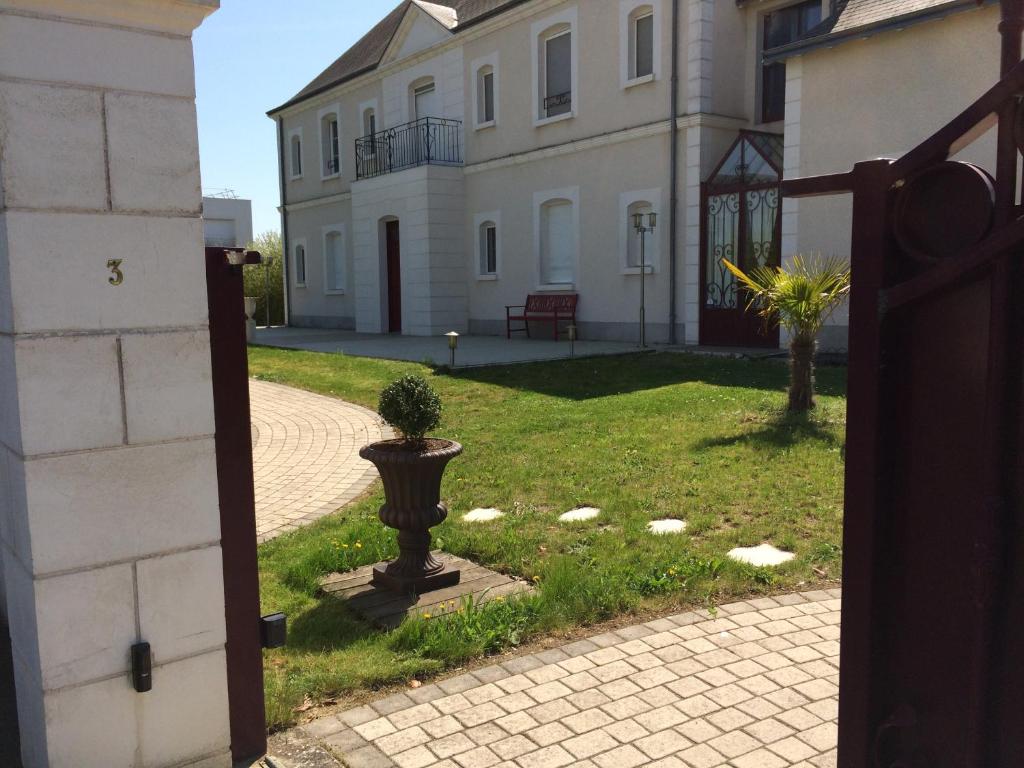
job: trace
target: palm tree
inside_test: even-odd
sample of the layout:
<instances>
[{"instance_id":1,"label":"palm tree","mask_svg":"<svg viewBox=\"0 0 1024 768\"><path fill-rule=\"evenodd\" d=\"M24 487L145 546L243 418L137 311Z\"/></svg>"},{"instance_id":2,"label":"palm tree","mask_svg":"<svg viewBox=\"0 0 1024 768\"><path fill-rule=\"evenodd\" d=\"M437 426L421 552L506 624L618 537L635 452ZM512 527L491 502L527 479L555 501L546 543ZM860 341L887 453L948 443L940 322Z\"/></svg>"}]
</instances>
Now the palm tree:
<instances>
[{"instance_id":1,"label":"palm tree","mask_svg":"<svg viewBox=\"0 0 1024 768\"><path fill-rule=\"evenodd\" d=\"M828 318L850 291L851 273L849 267L837 258L808 260L797 254L786 269L779 267L759 267L747 273L724 258L722 263L743 285L749 294L748 311L755 310L769 323L778 323L790 333L791 381L789 391L789 411L804 412L814 407L814 354L817 335Z\"/></svg>"}]
</instances>

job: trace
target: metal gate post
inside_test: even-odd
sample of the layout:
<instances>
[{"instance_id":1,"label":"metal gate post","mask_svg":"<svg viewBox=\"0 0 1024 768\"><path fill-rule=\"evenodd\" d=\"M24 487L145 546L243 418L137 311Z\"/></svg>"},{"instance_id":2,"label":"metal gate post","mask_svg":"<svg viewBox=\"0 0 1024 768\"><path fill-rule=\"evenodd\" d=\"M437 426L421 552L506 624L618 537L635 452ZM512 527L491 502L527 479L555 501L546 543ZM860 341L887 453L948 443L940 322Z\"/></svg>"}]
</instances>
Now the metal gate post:
<instances>
[{"instance_id":1,"label":"metal gate post","mask_svg":"<svg viewBox=\"0 0 1024 768\"><path fill-rule=\"evenodd\" d=\"M237 761L265 755L267 744L263 683L262 648L260 630L260 609L247 352L245 335L242 267L229 265L226 248L206 248L206 260L216 437L216 451L222 542L227 640L226 646L232 758ZM247 263L259 263L259 254L248 253Z\"/></svg>"}]
</instances>

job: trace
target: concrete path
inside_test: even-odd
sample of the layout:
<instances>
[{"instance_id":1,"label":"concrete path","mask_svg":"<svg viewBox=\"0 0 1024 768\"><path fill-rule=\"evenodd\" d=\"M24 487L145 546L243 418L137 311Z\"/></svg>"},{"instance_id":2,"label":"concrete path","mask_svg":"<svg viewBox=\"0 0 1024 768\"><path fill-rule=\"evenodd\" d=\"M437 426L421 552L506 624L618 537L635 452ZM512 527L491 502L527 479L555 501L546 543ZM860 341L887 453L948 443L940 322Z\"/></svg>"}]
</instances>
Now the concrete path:
<instances>
[{"instance_id":1,"label":"concrete path","mask_svg":"<svg viewBox=\"0 0 1024 768\"><path fill-rule=\"evenodd\" d=\"M359 334L349 331L275 327L257 329L253 343L268 346L347 355L442 365L449 365L450 357L447 338L368 334ZM570 346L568 340L555 341L547 335L532 340L520 335L510 341L500 336L460 336L456 359L456 367L467 367L561 359L570 357ZM580 341L575 344L575 355L579 357L622 354L639 351L636 343L589 341Z\"/></svg>"},{"instance_id":2,"label":"concrete path","mask_svg":"<svg viewBox=\"0 0 1024 768\"><path fill-rule=\"evenodd\" d=\"M393 437L393 432L372 411L339 400L272 383L250 380L250 390L258 541L262 542L316 520L337 510L364 492L379 475L373 465L358 456L358 449L367 443Z\"/></svg>"},{"instance_id":3,"label":"concrete path","mask_svg":"<svg viewBox=\"0 0 1024 768\"><path fill-rule=\"evenodd\" d=\"M567 766L586 768L834 768L836 764L840 598L839 589L752 600L720 607L713 617L706 611L686 613L607 633L557 649L515 659L406 692L314 722L272 739L272 754L282 755L275 763L288 768L333 768L340 757L349 768L556 768Z\"/></svg>"}]
</instances>

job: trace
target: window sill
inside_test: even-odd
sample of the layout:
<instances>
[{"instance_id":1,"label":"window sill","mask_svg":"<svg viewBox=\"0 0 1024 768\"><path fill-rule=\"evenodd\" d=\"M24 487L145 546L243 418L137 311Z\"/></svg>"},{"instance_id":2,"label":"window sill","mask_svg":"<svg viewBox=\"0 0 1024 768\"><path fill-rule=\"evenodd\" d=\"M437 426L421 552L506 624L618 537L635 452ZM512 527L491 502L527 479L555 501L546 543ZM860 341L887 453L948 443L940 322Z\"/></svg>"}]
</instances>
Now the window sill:
<instances>
[{"instance_id":1,"label":"window sill","mask_svg":"<svg viewBox=\"0 0 1024 768\"><path fill-rule=\"evenodd\" d=\"M495 119L487 122L480 123L475 126L475 131L481 131L494 128L498 125Z\"/></svg>"},{"instance_id":2,"label":"window sill","mask_svg":"<svg viewBox=\"0 0 1024 768\"><path fill-rule=\"evenodd\" d=\"M656 74L651 74L642 77L630 79L623 83L623 89L627 89L638 86L651 83L656 80Z\"/></svg>"},{"instance_id":3,"label":"window sill","mask_svg":"<svg viewBox=\"0 0 1024 768\"><path fill-rule=\"evenodd\" d=\"M323 295L330 296L343 296L346 294L346 290L342 289L337 289L333 290L325 290Z\"/></svg>"},{"instance_id":4,"label":"window sill","mask_svg":"<svg viewBox=\"0 0 1024 768\"><path fill-rule=\"evenodd\" d=\"M296 181L304 179L302 174L297 174L299 175L292 175L289 177L289 181Z\"/></svg>"},{"instance_id":5,"label":"window sill","mask_svg":"<svg viewBox=\"0 0 1024 768\"><path fill-rule=\"evenodd\" d=\"M336 180L341 178L341 172L328 175L321 176L321 181Z\"/></svg>"},{"instance_id":6,"label":"window sill","mask_svg":"<svg viewBox=\"0 0 1024 768\"><path fill-rule=\"evenodd\" d=\"M479 281L496 281L499 279L497 274L478 274L476 278L478 282Z\"/></svg>"},{"instance_id":7,"label":"window sill","mask_svg":"<svg viewBox=\"0 0 1024 768\"><path fill-rule=\"evenodd\" d=\"M575 109L567 113L550 117L534 119L534 127L540 127L567 120L574 118L576 115Z\"/></svg>"},{"instance_id":8,"label":"window sill","mask_svg":"<svg viewBox=\"0 0 1024 768\"><path fill-rule=\"evenodd\" d=\"M306 289L307 285L304 283L295 283L293 288L300 289Z\"/></svg>"},{"instance_id":9,"label":"window sill","mask_svg":"<svg viewBox=\"0 0 1024 768\"><path fill-rule=\"evenodd\" d=\"M625 276L637 276L641 274L641 267L625 267L620 270L621 274ZM651 264L648 264L645 269L647 275L652 275L657 273L657 267Z\"/></svg>"},{"instance_id":10,"label":"window sill","mask_svg":"<svg viewBox=\"0 0 1024 768\"><path fill-rule=\"evenodd\" d=\"M538 285L536 289L539 292L566 292L575 290L575 285L572 283L566 283L564 284L546 284Z\"/></svg>"}]
</instances>

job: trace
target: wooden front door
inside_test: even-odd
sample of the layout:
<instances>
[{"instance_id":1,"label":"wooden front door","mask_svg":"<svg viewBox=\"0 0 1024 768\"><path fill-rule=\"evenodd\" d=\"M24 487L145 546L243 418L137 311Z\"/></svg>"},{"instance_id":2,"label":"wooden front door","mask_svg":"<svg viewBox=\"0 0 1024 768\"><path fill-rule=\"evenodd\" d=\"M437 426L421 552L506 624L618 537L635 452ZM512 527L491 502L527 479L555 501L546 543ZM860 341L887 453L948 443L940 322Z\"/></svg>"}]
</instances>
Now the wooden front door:
<instances>
[{"instance_id":1,"label":"wooden front door","mask_svg":"<svg viewBox=\"0 0 1024 768\"><path fill-rule=\"evenodd\" d=\"M781 136L743 132L703 188L700 332L700 344L716 346L775 347L779 346L779 327L768 323L753 310L748 310L749 300L745 292L722 262L727 259L745 271L764 266L778 266L781 262L781 215L779 185L780 180Z\"/></svg>"},{"instance_id":2,"label":"wooden front door","mask_svg":"<svg viewBox=\"0 0 1024 768\"><path fill-rule=\"evenodd\" d=\"M386 225L387 294L388 300L388 333L402 333L402 311L400 249L400 230L398 221L388 221Z\"/></svg>"}]
</instances>

